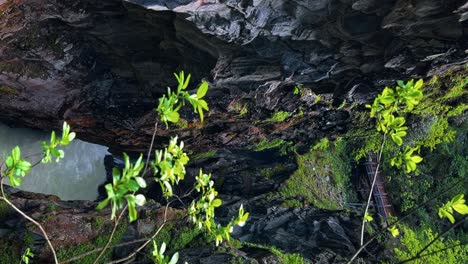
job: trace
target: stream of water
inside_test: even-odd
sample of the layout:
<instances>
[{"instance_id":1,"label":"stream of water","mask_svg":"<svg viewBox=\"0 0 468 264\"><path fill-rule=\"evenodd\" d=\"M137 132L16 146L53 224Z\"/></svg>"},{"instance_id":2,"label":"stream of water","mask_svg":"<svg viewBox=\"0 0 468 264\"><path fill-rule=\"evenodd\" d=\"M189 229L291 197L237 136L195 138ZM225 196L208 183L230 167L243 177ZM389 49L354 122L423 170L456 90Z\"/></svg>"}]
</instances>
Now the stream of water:
<instances>
[{"instance_id":1,"label":"stream of water","mask_svg":"<svg viewBox=\"0 0 468 264\"><path fill-rule=\"evenodd\" d=\"M98 192L97 187L104 182L106 178L104 163L104 158L107 153L107 147L94 144L75 139L70 145L64 148L65 156L59 163L44 164L40 164L32 169L24 178L20 189L33 192L40 193L57 195L63 200L93 200L97 198ZM41 141L48 141L50 138L50 133L46 133L41 131L22 128L12 128L0 123L0 161L2 161L11 153L11 149L17 145L21 148L22 156L41 152ZM37 157L29 160L32 163L36 162Z\"/></svg>"}]
</instances>

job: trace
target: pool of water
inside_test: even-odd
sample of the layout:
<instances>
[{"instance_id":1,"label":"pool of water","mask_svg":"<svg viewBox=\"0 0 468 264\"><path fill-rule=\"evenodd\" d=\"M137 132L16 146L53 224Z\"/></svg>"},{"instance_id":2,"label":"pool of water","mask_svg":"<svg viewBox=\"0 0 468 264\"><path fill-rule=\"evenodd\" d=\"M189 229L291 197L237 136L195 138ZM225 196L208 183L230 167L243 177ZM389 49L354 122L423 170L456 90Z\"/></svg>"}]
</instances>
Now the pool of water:
<instances>
[{"instance_id":1,"label":"pool of water","mask_svg":"<svg viewBox=\"0 0 468 264\"><path fill-rule=\"evenodd\" d=\"M106 174L104 164L104 156L108 154L107 147L94 144L75 139L69 146L62 148L65 152L65 156L59 163L41 164L35 167L23 178L23 182L19 189L33 192L57 195L63 200L93 200L97 198L98 194L98 186L104 182L106 178ZM41 141L48 141L51 134L40 131L31 129L19 128L12 128L0 123L0 159L3 163L4 158L10 154L12 148L18 145L21 149L22 156L41 152ZM27 160L34 164L40 157L36 157ZM61 136L61 132L56 134Z\"/></svg>"}]
</instances>

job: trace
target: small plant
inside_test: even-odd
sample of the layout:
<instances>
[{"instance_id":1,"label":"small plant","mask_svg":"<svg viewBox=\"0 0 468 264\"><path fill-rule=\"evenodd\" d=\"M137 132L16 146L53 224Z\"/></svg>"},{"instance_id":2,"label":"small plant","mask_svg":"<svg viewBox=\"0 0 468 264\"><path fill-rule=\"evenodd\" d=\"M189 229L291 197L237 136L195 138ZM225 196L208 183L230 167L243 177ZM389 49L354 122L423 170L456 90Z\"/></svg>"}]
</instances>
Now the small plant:
<instances>
[{"instance_id":1,"label":"small plant","mask_svg":"<svg viewBox=\"0 0 468 264\"><path fill-rule=\"evenodd\" d=\"M52 156L54 156L57 163L60 159L64 157L64 151L56 148L60 146L65 146L69 145L71 141L75 138L76 134L73 132L70 133L70 126L65 122L63 122L62 136L59 140L56 136L55 130L51 134L50 142L48 143L44 141L41 143L43 147L43 152L44 156L41 163L48 163L52 161Z\"/></svg>"},{"instance_id":2,"label":"small plant","mask_svg":"<svg viewBox=\"0 0 468 264\"><path fill-rule=\"evenodd\" d=\"M23 263L28 264L29 264L29 260L34 257L34 255L31 251L30 248L27 248L23 255L22 254L21 260Z\"/></svg>"},{"instance_id":3,"label":"small plant","mask_svg":"<svg viewBox=\"0 0 468 264\"><path fill-rule=\"evenodd\" d=\"M291 114L287 112L283 111L277 111L279 112L275 112L270 118L266 119L267 122L282 122L289 118Z\"/></svg>"},{"instance_id":4,"label":"small plant","mask_svg":"<svg viewBox=\"0 0 468 264\"><path fill-rule=\"evenodd\" d=\"M139 175L144 165L142 161L143 156L141 155L135 164L130 163L129 156L125 153L123 153L125 166L122 172L118 168L113 168L112 175L113 173L113 182L105 185L106 192L108 197L97 205L97 209L100 210L107 206L111 201L112 209L111 219L114 219L116 215L116 211L123 208L126 200L129 211L129 218L130 222L135 221L137 217L136 205L142 206L145 202L145 198L142 194L134 195L140 188L146 188L146 181L141 177Z\"/></svg>"},{"instance_id":5,"label":"small plant","mask_svg":"<svg viewBox=\"0 0 468 264\"><path fill-rule=\"evenodd\" d=\"M179 258L179 254L177 251L170 259L169 257L164 255L166 248L166 243L164 242L162 243L160 248L158 250L158 247L155 241L153 241L153 251L152 253L155 263L160 264L177 264L177 262Z\"/></svg>"},{"instance_id":6,"label":"small plant","mask_svg":"<svg viewBox=\"0 0 468 264\"><path fill-rule=\"evenodd\" d=\"M10 156L7 157L5 163L7 168L4 174L8 177L10 184L14 187L18 187L22 184L22 179L29 171L31 167L31 163L22 159L21 156L21 149L17 146L13 148Z\"/></svg>"},{"instance_id":7,"label":"small plant","mask_svg":"<svg viewBox=\"0 0 468 264\"><path fill-rule=\"evenodd\" d=\"M454 197L448 202L438 209L438 214L440 218L448 218L451 223L455 223L455 219L453 215L454 210L455 211L462 215L464 215L468 214L468 207L465 203L464 194L459 194Z\"/></svg>"}]
</instances>

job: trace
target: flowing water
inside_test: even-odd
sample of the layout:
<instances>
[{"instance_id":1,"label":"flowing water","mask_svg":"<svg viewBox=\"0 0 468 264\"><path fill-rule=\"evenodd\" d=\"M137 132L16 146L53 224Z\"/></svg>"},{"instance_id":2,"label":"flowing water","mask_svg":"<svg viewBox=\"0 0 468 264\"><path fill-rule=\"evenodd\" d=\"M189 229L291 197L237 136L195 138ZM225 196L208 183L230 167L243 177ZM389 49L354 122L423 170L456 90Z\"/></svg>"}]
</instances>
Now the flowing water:
<instances>
[{"instance_id":1,"label":"flowing water","mask_svg":"<svg viewBox=\"0 0 468 264\"><path fill-rule=\"evenodd\" d=\"M69 146L62 148L65 152L65 157L58 163L40 164L35 167L23 178L23 182L20 189L33 192L57 195L63 200L92 200L97 198L98 193L97 189L99 185L105 181L106 177L104 162L104 158L107 153L107 147L89 143L75 139ZM21 148L22 157L29 154L41 153L41 141L48 141L50 138L50 133L46 133L41 131L21 128L12 128L0 123L0 159L1 163L11 153L11 149L17 145ZM40 157L35 157L27 160L34 164ZM60 137L61 132L58 133Z\"/></svg>"}]
</instances>

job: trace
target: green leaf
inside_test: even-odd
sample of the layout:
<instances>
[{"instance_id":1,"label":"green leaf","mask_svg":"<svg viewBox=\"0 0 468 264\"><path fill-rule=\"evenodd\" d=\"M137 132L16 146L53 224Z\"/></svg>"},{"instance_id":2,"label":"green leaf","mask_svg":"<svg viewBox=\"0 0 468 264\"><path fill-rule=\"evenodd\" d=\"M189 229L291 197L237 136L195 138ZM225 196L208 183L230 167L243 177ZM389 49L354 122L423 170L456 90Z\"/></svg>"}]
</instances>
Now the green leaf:
<instances>
[{"instance_id":1,"label":"green leaf","mask_svg":"<svg viewBox=\"0 0 468 264\"><path fill-rule=\"evenodd\" d=\"M145 204L146 200L144 195L140 194L139 194L135 196L135 203L140 206L143 206Z\"/></svg>"},{"instance_id":2,"label":"green leaf","mask_svg":"<svg viewBox=\"0 0 468 264\"><path fill-rule=\"evenodd\" d=\"M374 220L372 216L370 214L366 213L364 217L366 222L372 222Z\"/></svg>"},{"instance_id":3,"label":"green leaf","mask_svg":"<svg viewBox=\"0 0 468 264\"><path fill-rule=\"evenodd\" d=\"M172 257L168 264L177 264L177 262L179 258L179 254L177 251Z\"/></svg>"},{"instance_id":4,"label":"green leaf","mask_svg":"<svg viewBox=\"0 0 468 264\"><path fill-rule=\"evenodd\" d=\"M184 83L182 89L186 89L187 88L191 78L191 74L188 74L187 78Z\"/></svg>"},{"instance_id":5,"label":"green leaf","mask_svg":"<svg viewBox=\"0 0 468 264\"><path fill-rule=\"evenodd\" d=\"M199 87L196 94L198 99L199 99L203 98L206 94L208 90L208 84L207 82L203 82Z\"/></svg>"},{"instance_id":6,"label":"green leaf","mask_svg":"<svg viewBox=\"0 0 468 264\"><path fill-rule=\"evenodd\" d=\"M393 226L387 229L391 232L391 233L393 237L397 237L399 234L399 230L395 227L397 226Z\"/></svg>"},{"instance_id":7,"label":"green leaf","mask_svg":"<svg viewBox=\"0 0 468 264\"><path fill-rule=\"evenodd\" d=\"M396 134L391 134L391 137L394 142L399 146L401 146L403 143L403 141L401 137L400 137Z\"/></svg>"},{"instance_id":8,"label":"green leaf","mask_svg":"<svg viewBox=\"0 0 468 264\"><path fill-rule=\"evenodd\" d=\"M457 204L452 206L454 210L458 212L459 214L463 215L468 214L468 206L465 204Z\"/></svg>"},{"instance_id":9,"label":"green leaf","mask_svg":"<svg viewBox=\"0 0 468 264\"><path fill-rule=\"evenodd\" d=\"M107 198L106 199L100 202L96 208L97 210L101 210L107 206L109 204L110 200L111 199Z\"/></svg>"},{"instance_id":10,"label":"green leaf","mask_svg":"<svg viewBox=\"0 0 468 264\"><path fill-rule=\"evenodd\" d=\"M215 199L213 202L213 207L218 207L222 205L222 200L218 199Z\"/></svg>"},{"instance_id":11,"label":"green leaf","mask_svg":"<svg viewBox=\"0 0 468 264\"><path fill-rule=\"evenodd\" d=\"M135 203L133 202L128 202L129 217L129 221L132 222L136 220L137 220L137 212L135 207Z\"/></svg>"},{"instance_id":12,"label":"green leaf","mask_svg":"<svg viewBox=\"0 0 468 264\"><path fill-rule=\"evenodd\" d=\"M198 107L198 111L200 118L201 122L205 121L204 120L204 117L203 110L201 106Z\"/></svg>"},{"instance_id":13,"label":"green leaf","mask_svg":"<svg viewBox=\"0 0 468 264\"><path fill-rule=\"evenodd\" d=\"M411 159L414 163L420 163L423 159L422 157L415 155L416 156L412 156Z\"/></svg>"},{"instance_id":14,"label":"green leaf","mask_svg":"<svg viewBox=\"0 0 468 264\"><path fill-rule=\"evenodd\" d=\"M167 116L167 118L170 122L174 123L177 123L179 120L180 116L178 112L172 111L174 112L170 112Z\"/></svg>"},{"instance_id":15,"label":"green leaf","mask_svg":"<svg viewBox=\"0 0 468 264\"><path fill-rule=\"evenodd\" d=\"M141 188L146 188L147 185L145 180L141 177L136 177L135 179L138 184Z\"/></svg>"},{"instance_id":16,"label":"green leaf","mask_svg":"<svg viewBox=\"0 0 468 264\"><path fill-rule=\"evenodd\" d=\"M454 204L463 204L465 202L464 199L464 194L459 194L457 195L451 199L451 203Z\"/></svg>"}]
</instances>

